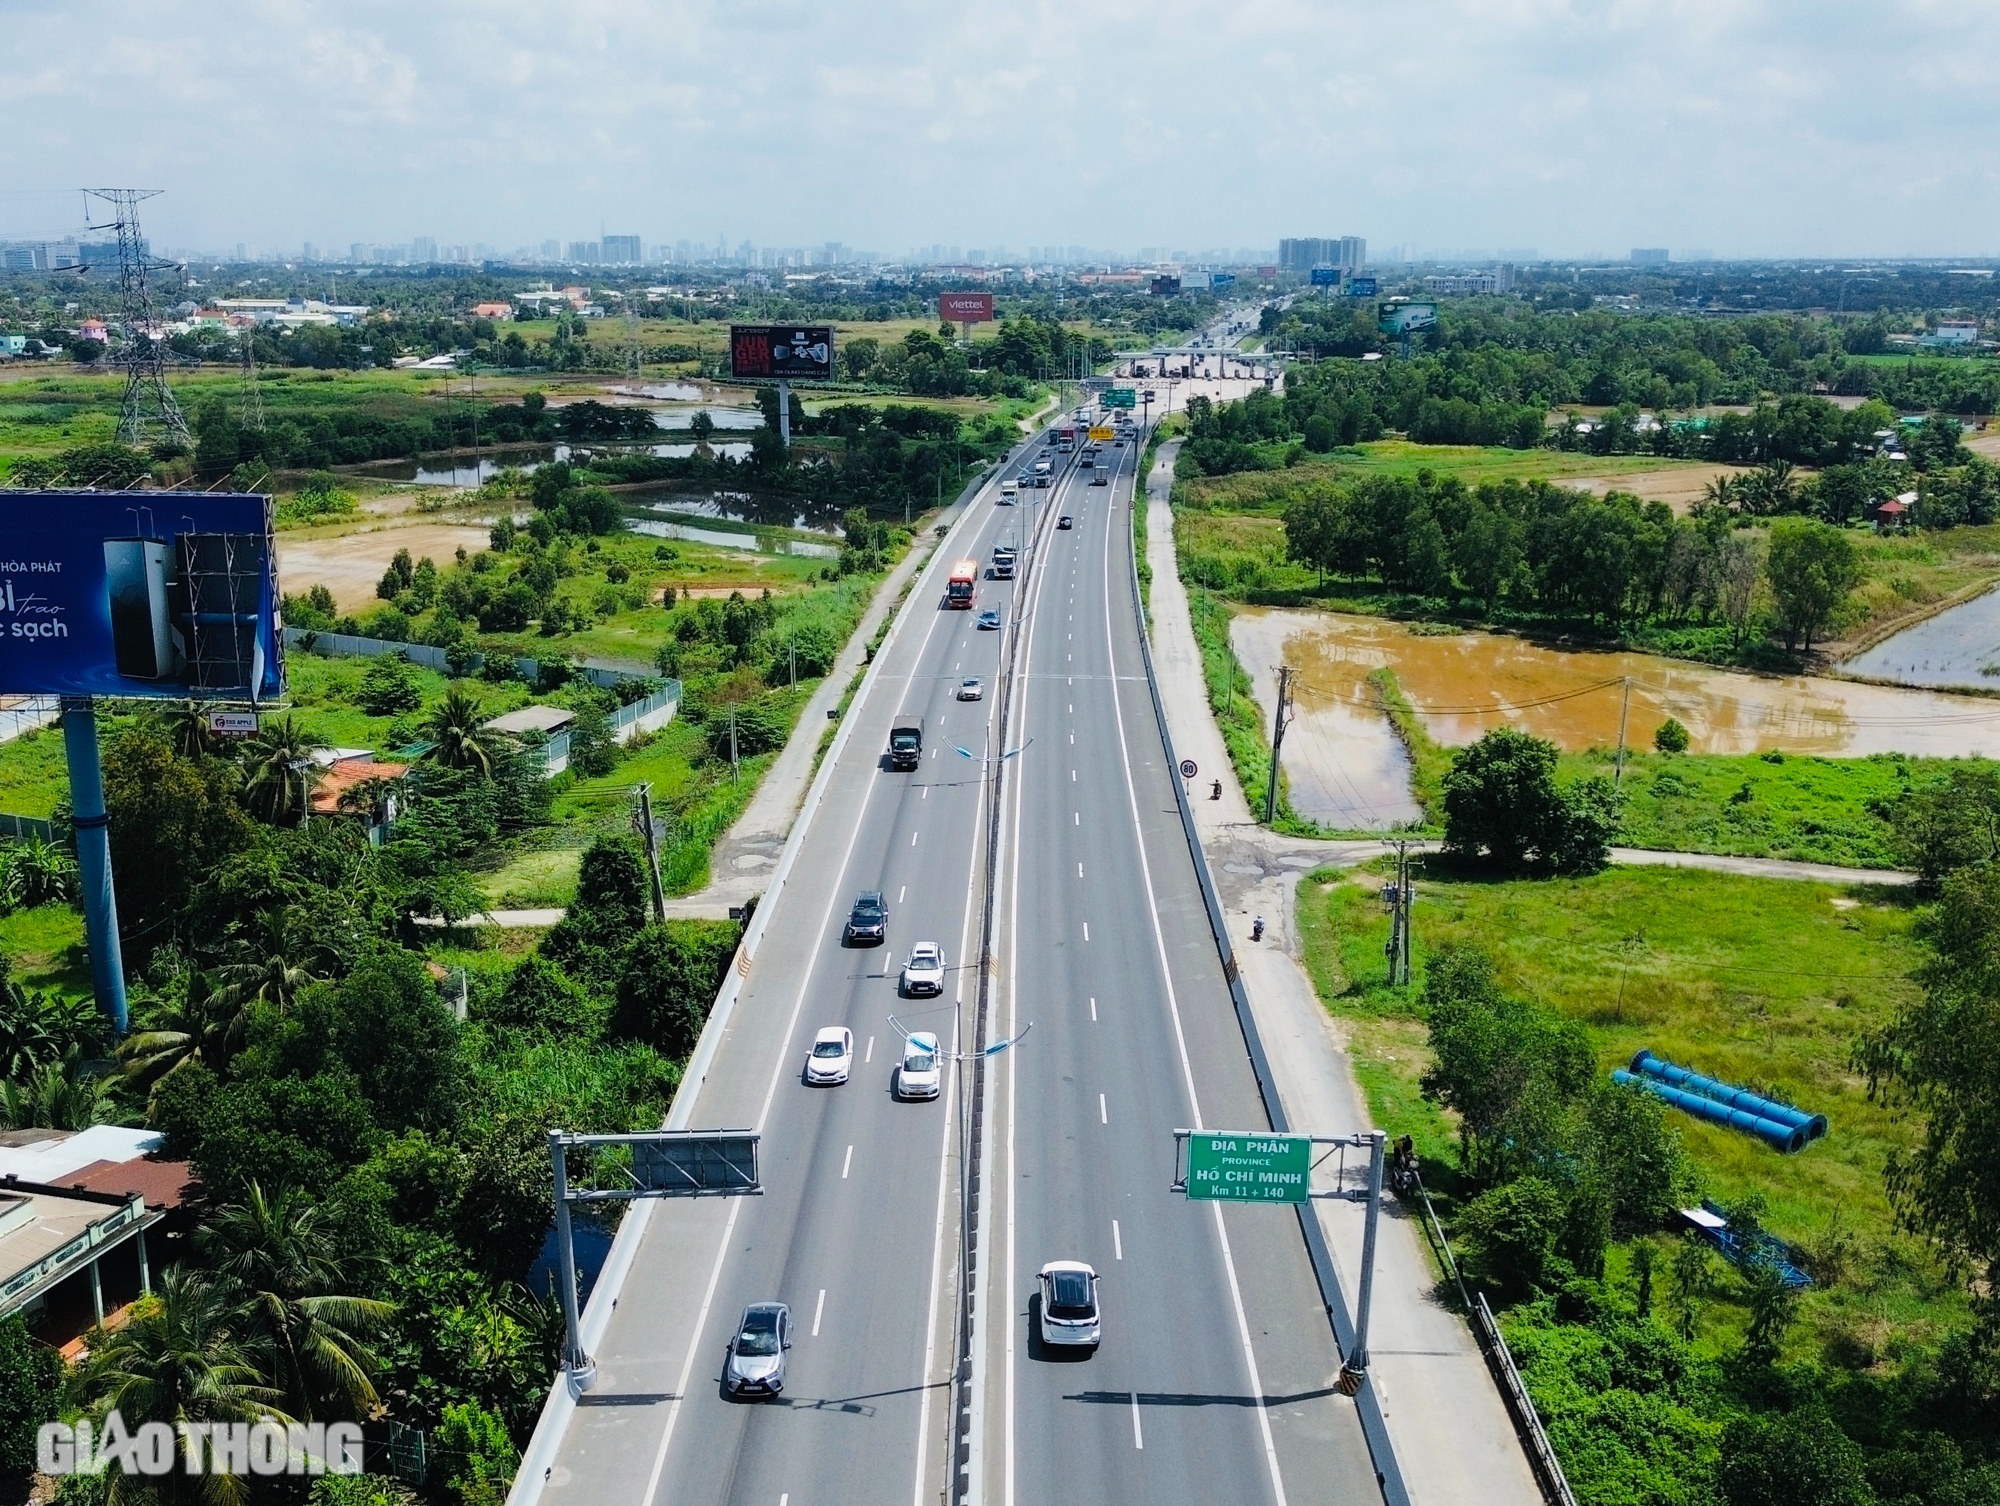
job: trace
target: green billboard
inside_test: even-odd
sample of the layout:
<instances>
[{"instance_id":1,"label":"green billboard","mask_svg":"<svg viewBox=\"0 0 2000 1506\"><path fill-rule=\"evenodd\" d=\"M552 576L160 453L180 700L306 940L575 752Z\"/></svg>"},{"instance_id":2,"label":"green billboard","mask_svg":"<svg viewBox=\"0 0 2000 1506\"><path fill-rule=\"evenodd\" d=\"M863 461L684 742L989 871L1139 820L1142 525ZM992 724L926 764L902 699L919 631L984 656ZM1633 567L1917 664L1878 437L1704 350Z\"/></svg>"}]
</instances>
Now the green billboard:
<instances>
[{"instance_id":1,"label":"green billboard","mask_svg":"<svg viewBox=\"0 0 2000 1506\"><path fill-rule=\"evenodd\" d=\"M1188 1162L1185 1189L1189 1199L1302 1202L1309 1198L1311 1143L1309 1136L1262 1133L1223 1133L1191 1132L1188 1137Z\"/></svg>"}]
</instances>

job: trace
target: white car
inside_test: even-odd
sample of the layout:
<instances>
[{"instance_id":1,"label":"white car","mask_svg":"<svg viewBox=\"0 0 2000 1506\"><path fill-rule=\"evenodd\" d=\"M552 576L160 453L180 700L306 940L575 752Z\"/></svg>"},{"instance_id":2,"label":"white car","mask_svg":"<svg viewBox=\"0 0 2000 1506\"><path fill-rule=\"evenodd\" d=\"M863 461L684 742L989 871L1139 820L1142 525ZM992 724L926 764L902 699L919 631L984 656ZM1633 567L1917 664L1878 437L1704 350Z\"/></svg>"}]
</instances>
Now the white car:
<instances>
[{"instance_id":1,"label":"white car","mask_svg":"<svg viewBox=\"0 0 2000 1506\"><path fill-rule=\"evenodd\" d=\"M1078 1261L1058 1260L1043 1265L1039 1274L1042 1302L1040 1323L1042 1340L1048 1345L1095 1347L1101 1343L1101 1326L1097 1290L1098 1276L1089 1265Z\"/></svg>"},{"instance_id":2,"label":"white car","mask_svg":"<svg viewBox=\"0 0 2000 1506\"><path fill-rule=\"evenodd\" d=\"M977 677L968 677L963 679L956 692L956 698L960 701L979 701L983 699L983 682Z\"/></svg>"},{"instance_id":3,"label":"white car","mask_svg":"<svg viewBox=\"0 0 2000 1506\"><path fill-rule=\"evenodd\" d=\"M941 994L945 975L945 968L940 944L926 941L915 944L902 971L900 982L902 992L906 997L933 996Z\"/></svg>"},{"instance_id":4,"label":"white car","mask_svg":"<svg viewBox=\"0 0 2000 1506\"><path fill-rule=\"evenodd\" d=\"M937 1036L927 1032L914 1032L907 1037L903 1056L897 1071L896 1090L897 1096L904 1099L936 1099L941 1094L942 1060Z\"/></svg>"},{"instance_id":5,"label":"white car","mask_svg":"<svg viewBox=\"0 0 2000 1506\"><path fill-rule=\"evenodd\" d=\"M814 1084L839 1084L848 1081L852 1064L853 1040L851 1032L846 1028L829 1026L818 1030L806 1064L805 1073L807 1082Z\"/></svg>"}]
</instances>

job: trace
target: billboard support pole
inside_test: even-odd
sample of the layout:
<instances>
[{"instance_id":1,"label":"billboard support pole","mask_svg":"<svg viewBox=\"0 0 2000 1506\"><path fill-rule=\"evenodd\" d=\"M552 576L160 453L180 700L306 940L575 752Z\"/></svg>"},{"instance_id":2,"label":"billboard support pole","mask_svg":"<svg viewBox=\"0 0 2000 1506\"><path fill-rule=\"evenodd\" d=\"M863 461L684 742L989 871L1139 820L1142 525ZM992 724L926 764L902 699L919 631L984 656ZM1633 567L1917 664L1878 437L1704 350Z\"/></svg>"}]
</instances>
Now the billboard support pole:
<instances>
[{"instance_id":1,"label":"billboard support pole","mask_svg":"<svg viewBox=\"0 0 2000 1506\"><path fill-rule=\"evenodd\" d=\"M782 446L788 451L791 443L789 410L790 398L789 382L781 378L778 382L779 427Z\"/></svg>"},{"instance_id":2,"label":"billboard support pole","mask_svg":"<svg viewBox=\"0 0 2000 1506\"><path fill-rule=\"evenodd\" d=\"M120 1038L126 1033L129 1024L115 896L108 843L108 832L94 703L90 697L62 697L61 712L71 794L74 834L92 980L97 1005Z\"/></svg>"},{"instance_id":3,"label":"billboard support pole","mask_svg":"<svg viewBox=\"0 0 2000 1506\"><path fill-rule=\"evenodd\" d=\"M595 1364L582 1348L577 1294L578 1288L571 1223L570 1202L563 1131L553 1129L548 1132L554 1179L554 1209L556 1221L559 1268L556 1279L560 1284L560 1298L565 1320L565 1342L562 1363L575 1395L587 1391L595 1378Z\"/></svg>"}]
</instances>

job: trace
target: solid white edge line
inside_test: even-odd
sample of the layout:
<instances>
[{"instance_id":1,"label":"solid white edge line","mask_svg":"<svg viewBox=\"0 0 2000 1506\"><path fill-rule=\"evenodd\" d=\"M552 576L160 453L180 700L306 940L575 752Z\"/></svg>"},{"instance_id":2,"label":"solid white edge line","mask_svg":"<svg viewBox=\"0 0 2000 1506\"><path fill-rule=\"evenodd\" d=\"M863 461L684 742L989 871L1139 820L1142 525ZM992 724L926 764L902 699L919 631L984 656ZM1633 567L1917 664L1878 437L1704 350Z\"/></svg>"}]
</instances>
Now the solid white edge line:
<instances>
[{"instance_id":1,"label":"solid white edge line","mask_svg":"<svg viewBox=\"0 0 2000 1506\"><path fill-rule=\"evenodd\" d=\"M1129 745L1124 726L1122 702L1117 700L1117 673L1112 628L1109 579L1110 533L1107 529L1104 559L1104 596L1108 662L1111 670L1114 718L1119 730L1121 757L1154 938L1161 965L1166 996L1175 1031L1194 1128L1204 1128L1198 1101L1155 893L1131 767ZM1213 1203L1216 1229L1257 1414L1264 1451L1277 1506L1286 1506L1287 1499L1247 1320L1219 1203Z\"/></svg>"},{"instance_id":2,"label":"solid white edge line","mask_svg":"<svg viewBox=\"0 0 2000 1506\"><path fill-rule=\"evenodd\" d=\"M1007 1078L1006 1233L1006 1309L1004 1350L1004 1401L1003 1506L1015 1506L1016 1411L1015 1402L1016 1338L1011 1296L1017 1289L1016 1198L1014 1194L1018 1072L1011 1059L1004 1066ZM1020 858L1020 833L1026 781L1024 771L1013 787L1013 820L1008 887L1008 962L1006 970L1009 1039L1018 1033L1018 913ZM1034 602L1030 609L1027 642L1017 669L1017 683L1030 678L1036 633L1039 622L1039 599L1048 575L1039 567L1034 580ZM1025 691L1020 702L1020 718L1013 727L1017 737L1025 729L1028 704ZM974 1481L975 1494L981 1483Z\"/></svg>"},{"instance_id":3,"label":"solid white edge line","mask_svg":"<svg viewBox=\"0 0 2000 1506\"><path fill-rule=\"evenodd\" d=\"M844 717L835 741L815 778L801 815L794 819L793 840L789 840L779 867L788 871L810 828L812 816L817 814L845 744L849 730L859 719L851 714L860 707L879 678L878 669L887 662L903 625L905 611L915 610L921 596L923 578L939 567L939 562L947 557L951 537L950 533L934 549L930 560L916 573L903 607L891 616L890 628L881 648L868 665L848 717ZM700 1352L702 1334L736 1221L745 1201L739 1199L733 1201L707 1289L689 1345L682 1375L677 1387L641 1506L650 1506L657 1491L696 1355ZM819 930L819 940L808 963L778 1054L757 1123L760 1136L789 1052L789 1047L812 975L824 950L826 931L841 890L836 886L830 893ZM862 807L844 852L838 872L845 875L860 830L866 821L866 812L879 783L871 781L863 798ZM516 1502L515 1491L510 1490L508 1506L524 1506L540 1497L541 1479L532 1481L532 1490ZM759 940L775 905L761 903L753 926ZM920 661L938 622L944 614L934 610L922 643L917 647L916 658ZM959 526L973 518L979 493L975 493L951 531L955 535ZM697 1047L697 1057L707 1041L707 1031ZM913 681L906 681L904 693L906 699ZM641 1208L648 1211L654 1205L642 1201ZM523 1483L522 1476L517 1475L516 1487ZM689 1110L693 1107L694 1096L689 1097ZM741 974L732 972L732 979L740 979ZM674 1107L679 1108L678 1093ZM740 982L734 985L740 993ZM695 1084L698 1093L700 1081Z\"/></svg>"}]
</instances>

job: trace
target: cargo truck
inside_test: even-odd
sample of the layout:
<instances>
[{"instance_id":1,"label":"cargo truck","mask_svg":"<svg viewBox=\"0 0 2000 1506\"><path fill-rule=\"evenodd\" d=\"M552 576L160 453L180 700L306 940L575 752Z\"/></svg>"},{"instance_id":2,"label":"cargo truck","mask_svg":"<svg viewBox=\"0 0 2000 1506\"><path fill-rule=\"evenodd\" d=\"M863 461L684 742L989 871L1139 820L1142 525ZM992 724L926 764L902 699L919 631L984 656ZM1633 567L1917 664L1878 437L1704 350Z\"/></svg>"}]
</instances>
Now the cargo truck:
<instances>
[{"instance_id":1,"label":"cargo truck","mask_svg":"<svg viewBox=\"0 0 2000 1506\"><path fill-rule=\"evenodd\" d=\"M924 723L921 716L902 716L893 721L889 737L888 751L892 769L900 771L909 771L917 769L921 757Z\"/></svg>"},{"instance_id":2,"label":"cargo truck","mask_svg":"<svg viewBox=\"0 0 2000 1506\"><path fill-rule=\"evenodd\" d=\"M971 610L975 597L978 568L974 559L962 559L954 565L948 582L947 593L947 602L950 608Z\"/></svg>"}]
</instances>

